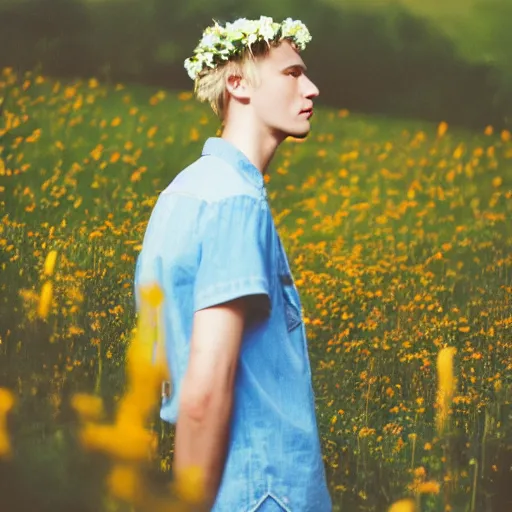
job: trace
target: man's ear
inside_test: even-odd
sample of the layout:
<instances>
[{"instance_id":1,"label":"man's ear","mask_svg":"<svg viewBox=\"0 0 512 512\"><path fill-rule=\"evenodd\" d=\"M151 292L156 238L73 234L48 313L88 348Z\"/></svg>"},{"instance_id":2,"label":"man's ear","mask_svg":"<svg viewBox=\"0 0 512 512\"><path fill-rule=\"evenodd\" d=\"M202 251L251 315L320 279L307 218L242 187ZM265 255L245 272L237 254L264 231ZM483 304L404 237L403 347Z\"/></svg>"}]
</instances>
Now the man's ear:
<instances>
[{"instance_id":1,"label":"man's ear","mask_svg":"<svg viewBox=\"0 0 512 512\"><path fill-rule=\"evenodd\" d=\"M238 100L243 102L247 102L250 97L250 93L248 84L245 78L241 76L237 75L229 75L226 80L226 88L229 94Z\"/></svg>"}]
</instances>

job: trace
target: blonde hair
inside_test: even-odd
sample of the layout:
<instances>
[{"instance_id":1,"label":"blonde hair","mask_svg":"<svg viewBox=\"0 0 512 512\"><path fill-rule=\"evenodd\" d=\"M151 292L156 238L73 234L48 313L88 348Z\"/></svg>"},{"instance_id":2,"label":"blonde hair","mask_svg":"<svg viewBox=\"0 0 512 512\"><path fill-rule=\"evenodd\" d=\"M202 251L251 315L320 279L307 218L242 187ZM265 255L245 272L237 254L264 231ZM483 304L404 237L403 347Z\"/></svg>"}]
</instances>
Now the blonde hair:
<instances>
[{"instance_id":1,"label":"blonde hair","mask_svg":"<svg viewBox=\"0 0 512 512\"><path fill-rule=\"evenodd\" d=\"M244 50L238 55L218 65L216 68L203 70L198 76L195 82L194 92L197 99L201 102L208 102L214 113L218 116L221 121L224 121L226 110L228 94L226 87L226 83L228 78L233 75L243 77L248 81L251 86L257 87L259 84L259 77L256 65L257 59L261 58L268 54L271 47L279 46L282 41L273 41L269 43L262 41L254 43L251 47Z\"/></svg>"}]
</instances>

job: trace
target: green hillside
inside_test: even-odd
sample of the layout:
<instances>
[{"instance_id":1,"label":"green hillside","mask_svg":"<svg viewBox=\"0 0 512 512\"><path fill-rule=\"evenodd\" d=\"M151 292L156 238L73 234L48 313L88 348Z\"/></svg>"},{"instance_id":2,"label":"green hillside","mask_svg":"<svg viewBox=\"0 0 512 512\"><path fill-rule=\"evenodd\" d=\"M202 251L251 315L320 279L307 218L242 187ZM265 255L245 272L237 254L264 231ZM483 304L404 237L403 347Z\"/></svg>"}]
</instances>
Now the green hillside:
<instances>
[{"instance_id":1,"label":"green hillside","mask_svg":"<svg viewBox=\"0 0 512 512\"><path fill-rule=\"evenodd\" d=\"M324 454L336 511L384 511L395 500L412 495L425 511L502 511L509 494L511 447L512 223L512 137L509 131L455 131L441 120L433 124L378 117L355 116L345 110L318 109L311 134L305 141L288 140L281 146L267 178L270 205L287 250L304 307ZM64 503L97 512L103 499L100 484L109 466L105 460L85 457L73 434L78 424L69 403L76 391L104 397L109 418L125 385L125 354L134 325L132 277L145 226L158 194L182 168L196 159L206 138L216 134L218 124L206 105L197 104L189 94L123 85L108 87L95 80L63 83L34 75L18 76L6 69L0 77L0 214L0 382L18 397L5 429L0 406L0 438L6 428L15 448L15 473L2 468L0 499L28 499L12 481L17 476L36 498L32 510L61 510ZM455 389L446 433L436 431L437 357L442 347L454 347ZM157 420L148 426L159 434L160 442L150 470L165 480L170 465L172 432ZM46 318L37 317L43 283L52 282L53 298ZM44 260L52 249L58 253L54 274L44 275Z\"/></svg>"}]
</instances>

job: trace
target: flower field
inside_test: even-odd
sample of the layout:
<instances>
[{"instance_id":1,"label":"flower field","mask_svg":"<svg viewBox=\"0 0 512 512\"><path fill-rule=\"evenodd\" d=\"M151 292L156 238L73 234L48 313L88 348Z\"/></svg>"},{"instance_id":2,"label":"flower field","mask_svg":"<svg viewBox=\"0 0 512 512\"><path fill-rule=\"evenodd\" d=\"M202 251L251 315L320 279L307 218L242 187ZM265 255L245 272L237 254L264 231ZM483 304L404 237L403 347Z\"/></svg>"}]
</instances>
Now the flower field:
<instances>
[{"instance_id":1,"label":"flower field","mask_svg":"<svg viewBox=\"0 0 512 512\"><path fill-rule=\"evenodd\" d=\"M447 125L355 115L347 111L319 108L307 141L287 140L281 147L266 178L270 205L287 251L304 307L324 455L336 511L379 511L392 510L492 512L512 510L512 376L512 134L489 126L479 134ZM207 106L196 103L189 92L175 93L128 85L104 85L93 79L67 83L30 73L19 75L12 69L0 70L0 387L0 500L30 500L19 481L30 487L41 510L84 510L118 509L102 495L105 480L115 496L130 503L136 473L123 463L108 477L112 462L105 453L125 460L151 459L145 471L156 481L166 481L171 466L172 430L157 419L158 388L148 402L146 429L155 435L150 441L140 431L117 430L118 451L97 449L110 434L98 428L78 437L82 417L115 417L131 395L136 404L147 403L127 390L131 370L126 356L135 331L133 273L145 226L158 194L179 171L198 157L205 139L217 133L218 124ZM138 440L153 447L150 457L134 449ZM153 500L152 510L163 510L161 503Z\"/></svg>"}]
</instances>

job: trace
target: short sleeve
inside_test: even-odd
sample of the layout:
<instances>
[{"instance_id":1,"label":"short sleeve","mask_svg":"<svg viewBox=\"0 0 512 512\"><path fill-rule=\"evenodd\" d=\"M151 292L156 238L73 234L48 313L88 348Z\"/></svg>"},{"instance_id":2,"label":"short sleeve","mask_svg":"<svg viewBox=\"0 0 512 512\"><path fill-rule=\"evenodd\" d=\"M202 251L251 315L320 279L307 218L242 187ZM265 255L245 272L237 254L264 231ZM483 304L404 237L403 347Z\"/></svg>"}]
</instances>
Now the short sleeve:
<instances>
[{"instance_id":1,"label":"short sleeve","mask_svg":"<svg viewBox=\"0 0 512 512\"><path fill-rule=\"evenodd\" d=\"M269 213L265 203L255 197L239 195L208 204L203 212L200 224L201 240L200 260L196 277L194 292L194 307L195 311L223 303L240 297L249 296L251 306L260 313L268 314L270 310L270 253L269 246L270 236Z\"/></svg>"}]
</instances>

